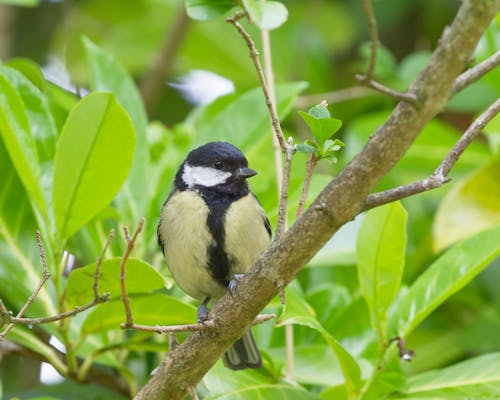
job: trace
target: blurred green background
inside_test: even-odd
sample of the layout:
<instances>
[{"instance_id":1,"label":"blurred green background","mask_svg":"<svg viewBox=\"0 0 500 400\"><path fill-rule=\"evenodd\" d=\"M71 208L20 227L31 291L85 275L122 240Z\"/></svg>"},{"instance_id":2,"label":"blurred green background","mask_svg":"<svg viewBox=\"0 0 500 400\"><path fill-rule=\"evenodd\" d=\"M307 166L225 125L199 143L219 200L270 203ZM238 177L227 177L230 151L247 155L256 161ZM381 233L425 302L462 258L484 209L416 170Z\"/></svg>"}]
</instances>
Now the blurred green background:
<instances>
[{"instance_id":1,"label":"blurred green background","mask_svg":"<svg viewBox=\"0 0 500 400\"><path fill-rule=\"evenodd\" d=\"M177 312L189 321L194 303L174 287L156 244L155 232L159 210L169 192L175 171L189 149L209 140L229 140L243 150L252 168L262 172L250 182L275 227L278 203L269 122L247 46L222 16L206 22L187 18L183 0L90 0L56 1L17 0L0 2L0 58L4 65L22 72L48 98L48 107L57 131L61 130L71 108L90 90L111 90L131 117L136 133L136 154L143 154L142 176L134 172L126 183L138 208L134 210L122 192L111 205L97 211L91 220L67 238L65 249L75 255L79 267L95 262L109 229L124 223L134 228L139 217L146 216L146 229L133 255L151 264L167 281L167 292L187 308ZM287 0L288 20L271 34L272 54L279 110L285 134L300 144L311 136L297 112L327 99L332 116L344 122L337 136L345 143L337 164L321 161L312 180L310 201L362 147L395 106L394 100L358 86L354 74L364 72L369 55L368 28L359 0ZM500 224L500 121L497 117L469 148L452 171L452 184L402 201L408 213L408 236L403 284L410 285L446 248L487 228ZM377 351L368 309L358 287L356 239L362 217L344 227L304 269L290 290L312 308L316 317L360 362L364 378ZM409 375L461 361L475 355L500 351L500 297L496 283L500 278L499 260L444 304L408 337L408 346L417 350L417 359L401 368ZM374 78L402 92L424 67L445 26L451 23L460 4L455 0L374 0L381 44ZM429 176L474 118L500 95L500 72L497 68L453 98L439 116L431 121L402 160L379 184L379 190L409 183ZM90 317L86 314L74 319L73 334L85 325L88 336L59 338L68 345L94 338L76 351L76 357L94 356L97 364L120 369L130 386L141 387L166 350L165 339L139 333L121 332L118 327L89 327L92 323L117 312L108 310ZM78 399L122 398L98 386L79 386L69 378L54 386L39 383L40 362L28 351L2 350L0 378L5 397ZM283 328L275 328L269 323L255 328L256 338L266 357L266 370L235 375L218 364L208 375L199 391L218 399L243 385L277 385L284 377L285 352ZM295 327L296 379L312 397L337 398L331 388L344 382L335 357L318 332L305 327ZM5 228L0 234L0 297L16 311L33 288L20 277L18 292L7 289L15 275L16 259ZM470 65L484 60L500 48L500 21L497 17L479 44ZM290 192L289 223L293 223L305 171L306 155L295 155ZM33 232L41 218L31 213L16 239L21 241L37 274L39 270ZM56 327L33 334L44 343L59 334ZM116 239L109 254L118 257L124 250L123 240ZM260 50L262 36L256 27L245 23ZM12 159L0 158L0 173L12 170ZM146 102L144 108L128 77L132 78ZM51 287L48 291L56 306L61 293ZM143 312L158 302L168 307L155 297L145 302ZM223 89L227 94L208 104L206 95L215 96ZM27 208L31 210L23 190L18 190ZM62 288L70 288L71 279L64 278ZM278 300L268 310L280 312ZM284 398L310 398L293 393ZM176 323L174 314L167 323ZM16 343L24 343L20 334Z\"/></svg>"}]
</instances>

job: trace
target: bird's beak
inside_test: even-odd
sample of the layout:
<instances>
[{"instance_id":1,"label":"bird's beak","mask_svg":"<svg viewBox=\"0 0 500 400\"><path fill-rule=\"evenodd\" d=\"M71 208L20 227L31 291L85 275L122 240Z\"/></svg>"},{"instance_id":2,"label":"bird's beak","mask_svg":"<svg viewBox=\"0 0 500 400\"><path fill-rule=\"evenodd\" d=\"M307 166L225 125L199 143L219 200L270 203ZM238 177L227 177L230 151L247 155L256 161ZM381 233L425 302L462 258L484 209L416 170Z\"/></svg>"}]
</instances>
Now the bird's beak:
<instances>
[{"instance_id":1,"label":"bird's beak","mask_svg":"<svg viewBox=\"0 0 500 400\"><path fill-rule=\"evenodd\" d=\"M257 173L257 171L251 169L246 167L244 167L237 170L236 175L239 178L246 179L250 177L255 176Z\"/></svg>"}]
</instances>

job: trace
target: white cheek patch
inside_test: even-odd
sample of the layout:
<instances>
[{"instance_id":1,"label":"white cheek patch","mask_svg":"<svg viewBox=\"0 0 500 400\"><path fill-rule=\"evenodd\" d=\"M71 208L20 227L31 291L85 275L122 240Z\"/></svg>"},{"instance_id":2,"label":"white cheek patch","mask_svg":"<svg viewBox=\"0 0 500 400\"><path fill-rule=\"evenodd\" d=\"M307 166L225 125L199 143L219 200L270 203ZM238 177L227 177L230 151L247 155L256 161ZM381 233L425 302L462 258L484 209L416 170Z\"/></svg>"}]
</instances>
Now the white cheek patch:
<instances>
[{"instance_id":1,"label":"white cheek patch","mask_svg":"<svg viewBox=\"0 0 500 400\"><path fill-rule=\"evenodd\" d=\"M210 187L225 183L227 179L231 176L231 173L223 171L208 167L191 166L186 163L183 170L182 179L186 185L190 188L196 185Z\"/></svg>"}]
</instances>

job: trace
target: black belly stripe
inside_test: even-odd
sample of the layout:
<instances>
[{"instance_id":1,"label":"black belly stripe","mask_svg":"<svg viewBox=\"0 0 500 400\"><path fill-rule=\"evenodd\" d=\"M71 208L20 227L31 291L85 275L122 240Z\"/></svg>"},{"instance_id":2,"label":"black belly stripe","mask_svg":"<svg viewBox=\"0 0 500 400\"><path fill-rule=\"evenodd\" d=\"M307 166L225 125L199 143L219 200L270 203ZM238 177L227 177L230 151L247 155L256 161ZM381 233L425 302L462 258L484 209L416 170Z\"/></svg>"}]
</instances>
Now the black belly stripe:
<instances>
[{"instance_id":1,"label":"black belly stripe","mask_svg":"<svg viewBox=\"0 0 500 400\"><path fill-rule=\"evenodd\" d=\"M221 193L209 191L199 191L202 197L210 210L207 219L207 226L215 242L208 248L208 267L212 276L217 282L226 287L232 277L230 276L232 259L230 259L225 250L225 235L224 222L226 213L232 203L244 196L225 193Z\"/></svg>"}]
</instances>

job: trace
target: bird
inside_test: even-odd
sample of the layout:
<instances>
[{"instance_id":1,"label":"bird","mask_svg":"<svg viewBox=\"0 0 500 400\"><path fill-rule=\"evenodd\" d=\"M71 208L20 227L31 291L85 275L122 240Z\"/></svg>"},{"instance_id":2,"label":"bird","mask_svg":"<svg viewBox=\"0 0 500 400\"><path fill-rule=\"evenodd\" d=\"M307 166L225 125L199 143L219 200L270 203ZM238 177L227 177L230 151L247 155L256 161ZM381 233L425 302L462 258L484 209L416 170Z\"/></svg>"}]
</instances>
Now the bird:
<instances>
[{"instance_id":1,"label":"bird","mask_svg":"<svg viewBox=\"0 0 500 400\"><path fill-rule=\"evenodd\" d=\"M161 210L157 232L159 245L162 250L173 279L182 290L190 296L203 302L198 306L198 323L208 319L208 305L210 301L217 301L227 292L228 288L232 289L240 278L250 270L261 254L270 245L272 232L269 220L258 199L250 190L247 179L256 175L257 171L249 168L247 159L238 148L228 142L209 142L191 151L177 170L172 190ZM234 370L249 368L258 368L262 366L262 358L250 330L242 338L236 341L222 357L225 366Z\"/></svg>"}]
</instances>

